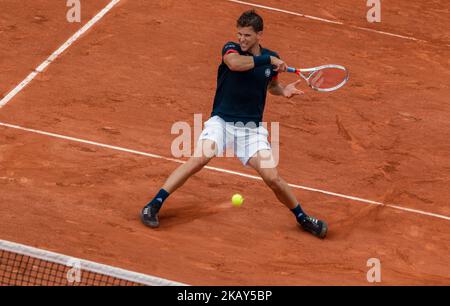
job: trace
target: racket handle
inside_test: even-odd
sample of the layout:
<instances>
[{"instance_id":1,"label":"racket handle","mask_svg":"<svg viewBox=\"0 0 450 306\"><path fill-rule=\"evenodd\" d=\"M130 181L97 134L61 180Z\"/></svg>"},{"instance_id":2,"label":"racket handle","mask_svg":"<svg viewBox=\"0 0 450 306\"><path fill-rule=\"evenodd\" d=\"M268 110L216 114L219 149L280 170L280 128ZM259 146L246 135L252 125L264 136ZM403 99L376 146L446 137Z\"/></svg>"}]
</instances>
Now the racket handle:
<instances>
[{"instance_id":1,"label":"racket handle","mask_svg":"<svg viewBox=\"0 0 450 306\"><path fill-rule=\"evenodd\" d=\"M287 72L296 73L297 71L297 69L296 68L288 67L287 70Z\"/></svg>"}]
</instances>

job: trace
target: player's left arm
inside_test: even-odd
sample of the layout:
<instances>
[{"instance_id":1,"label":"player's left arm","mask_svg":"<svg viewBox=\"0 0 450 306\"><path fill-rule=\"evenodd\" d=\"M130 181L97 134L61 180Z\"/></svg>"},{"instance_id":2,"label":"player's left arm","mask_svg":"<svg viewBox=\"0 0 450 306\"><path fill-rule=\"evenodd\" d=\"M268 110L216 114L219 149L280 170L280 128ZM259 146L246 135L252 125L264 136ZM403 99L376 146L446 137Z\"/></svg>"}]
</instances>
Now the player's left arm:
<instances>
[{"instance_id":1,"label":"player's left arm","mask_svg":"<svg viewBox=\"0 0 450 306\"><path fill-rule=\"evenodd\" d=\"M303 91L299 90L295 86L301 82L301 80L296 80L298 81L292 83L285 86L282 85L278 80L278 78L273 78L270 83L268 88L269 92L273 95L286 97L287 98L291 98L294 96L303 94Z\"/></svg>"}]
</instances>

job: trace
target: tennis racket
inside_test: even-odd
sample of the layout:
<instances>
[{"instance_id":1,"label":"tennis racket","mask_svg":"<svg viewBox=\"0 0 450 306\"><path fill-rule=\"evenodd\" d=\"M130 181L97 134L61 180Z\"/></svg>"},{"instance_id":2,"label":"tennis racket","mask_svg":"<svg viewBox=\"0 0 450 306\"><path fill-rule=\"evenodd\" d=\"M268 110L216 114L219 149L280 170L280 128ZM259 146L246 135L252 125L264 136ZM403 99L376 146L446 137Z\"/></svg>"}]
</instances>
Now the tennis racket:
<instances>
[{"instance_id":1,"label":"tennis racket","mask_svg":"<svg viewBox=\"0 0 450 306\"><path fill-rule=\"evenodd\" d=\"M287 72L295 73L303 78L311 88L317 91L322 92L329 92L334 91L340 88L345 85L349 78L348 70L344 67L339 65L324 65L312 68L299 69L288 67Z\"/></svg>"}]
</instances>

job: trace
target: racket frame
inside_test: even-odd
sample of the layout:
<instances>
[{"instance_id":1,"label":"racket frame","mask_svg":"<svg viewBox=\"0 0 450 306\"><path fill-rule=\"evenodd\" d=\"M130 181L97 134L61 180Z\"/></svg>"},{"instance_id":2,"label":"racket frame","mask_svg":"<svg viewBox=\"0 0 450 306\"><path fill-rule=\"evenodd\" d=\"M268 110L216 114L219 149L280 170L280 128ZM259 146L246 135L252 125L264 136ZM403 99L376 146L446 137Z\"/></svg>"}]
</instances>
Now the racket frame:
<instances>
[{"instance_id":1,"label":"racket frame","mask_svg":"<svg viewBox=\"0 0 450 306\"><path fill-rule=\"evenodd\" d=\"M287 72L295 73L296 74L300 76L307 82L308 86L317 91L324 92L329 92L334 91L340 88L346 84L349 78L349 72L344 66L332 64L327 64L329 65L324 65L311 68L306 68L300 69L289 67L287 68ZM342 70L346 72L346 75L343 81L334 87L322 89L311 85L310 81L309 81L314 72L324 69L325 68L334 68ZM304 73L309 73L309 75L304 75Z\"/></svg>"}]
</instances>

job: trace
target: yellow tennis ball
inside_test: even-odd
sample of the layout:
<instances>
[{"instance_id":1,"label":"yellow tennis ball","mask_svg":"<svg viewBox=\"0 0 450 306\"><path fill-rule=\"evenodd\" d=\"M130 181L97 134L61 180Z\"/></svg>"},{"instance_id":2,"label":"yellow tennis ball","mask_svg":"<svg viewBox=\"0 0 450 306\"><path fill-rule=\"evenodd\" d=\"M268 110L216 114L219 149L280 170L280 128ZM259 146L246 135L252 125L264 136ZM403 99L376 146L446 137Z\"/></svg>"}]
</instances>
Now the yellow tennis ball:
<instances>
[{"instance_id":1,"label":"yellow tennis ball","mask_svg":"<svg viewBox=\"0 0 450 306\"><path fill-rule=\"evenodd\" d=\"M243 199L242 195L238 194L234 194L232 197L232 202L233 206L237 206L237 207L242 205L243 204L244 198Z\"/></svg>"}]
</instances>

